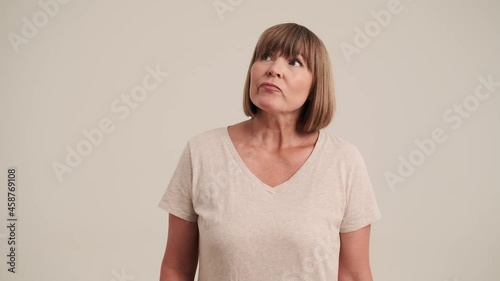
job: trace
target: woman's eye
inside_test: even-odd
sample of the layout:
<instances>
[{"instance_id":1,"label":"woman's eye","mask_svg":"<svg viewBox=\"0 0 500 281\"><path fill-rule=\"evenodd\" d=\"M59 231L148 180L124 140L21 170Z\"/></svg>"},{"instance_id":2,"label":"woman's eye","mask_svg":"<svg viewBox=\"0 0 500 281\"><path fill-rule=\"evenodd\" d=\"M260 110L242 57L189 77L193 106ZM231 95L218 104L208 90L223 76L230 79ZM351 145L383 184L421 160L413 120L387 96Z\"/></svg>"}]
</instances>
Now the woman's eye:
<instances>
[{"instance_id":1,"label":"woman's eye","mask_svg":"<svg viewBox=\"0 0 500 281\"><path fill-rule=\"evenodd\" d=\"M296 66L303 66L302 62L300 60L296 59L292 60L290 62L291 65Z\"/></svg>"},{"instance_id":2,"label":"woman's eye","mask_svg":"<svg viewBox=\"0 0 500 281\"><path fill-rule=\"evenodd\" d=\"M265 60L271 60L271 56L268 54L266 53L262 55L262 59Z\"/></svg>"}]
</instances>

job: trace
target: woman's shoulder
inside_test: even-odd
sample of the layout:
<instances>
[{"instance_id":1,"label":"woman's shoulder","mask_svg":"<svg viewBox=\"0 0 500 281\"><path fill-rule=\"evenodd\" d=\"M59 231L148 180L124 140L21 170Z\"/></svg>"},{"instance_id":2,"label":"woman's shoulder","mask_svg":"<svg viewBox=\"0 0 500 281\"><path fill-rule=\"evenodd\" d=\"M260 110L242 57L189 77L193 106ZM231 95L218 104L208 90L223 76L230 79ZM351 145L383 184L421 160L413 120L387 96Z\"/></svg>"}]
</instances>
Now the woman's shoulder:
<instances>
[{"instance_id":1,"label":"woman's shoulder","mask_svg":"<svg viewBox=\"0 0 500 281\"><path fill-rule=\"evenodd\" d=\"M333 132L323 129L322 132L324 135L326 149L333 150L338 154L344 154L348 156L353 156L351 155L356 154L359 152L358 147L357 145L343 137L340 136Z\"/></svg>"},{"instance_id":2,"label":"woman's shoulder","mask_svg":"<svg viewBox=\"0 0 500 281\"><path fill-rule=\"evenodd\" d=\"M188 141L190 145L206 145L216 142L214 143L219 143L226 127L217 127L215 128L203 130L191 136Z\"/></svg>"}]
</instances>

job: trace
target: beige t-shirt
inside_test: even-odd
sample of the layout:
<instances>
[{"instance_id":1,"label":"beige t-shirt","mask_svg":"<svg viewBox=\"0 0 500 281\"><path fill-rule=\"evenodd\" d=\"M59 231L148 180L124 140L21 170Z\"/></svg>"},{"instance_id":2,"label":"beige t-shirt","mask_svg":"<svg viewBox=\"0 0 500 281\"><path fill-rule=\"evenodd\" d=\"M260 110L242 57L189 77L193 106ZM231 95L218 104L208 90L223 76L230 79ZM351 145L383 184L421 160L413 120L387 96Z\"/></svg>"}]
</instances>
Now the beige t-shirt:
<instances>
[{"instance_id":1,"label":"beige t-shirt","mask_svg":"<svg viewBox=\"0 0 500 281\"><path fill-rule=\"evenodd\" d=\"M315 147L304 164L289 180L275 187L271 187L263 183L249 170L240 157L230 138L226 126L203 132L191 138L187 143L182 153L177 167L159 204L162 209L185 220L199 223L199 281L254 281L258 280L273 281L298 280L337 281L340 243L339 233L351 232L377 221L381 216L363 158L356 146L324 130L320 131Z\"/></svg>"}]
</instances>

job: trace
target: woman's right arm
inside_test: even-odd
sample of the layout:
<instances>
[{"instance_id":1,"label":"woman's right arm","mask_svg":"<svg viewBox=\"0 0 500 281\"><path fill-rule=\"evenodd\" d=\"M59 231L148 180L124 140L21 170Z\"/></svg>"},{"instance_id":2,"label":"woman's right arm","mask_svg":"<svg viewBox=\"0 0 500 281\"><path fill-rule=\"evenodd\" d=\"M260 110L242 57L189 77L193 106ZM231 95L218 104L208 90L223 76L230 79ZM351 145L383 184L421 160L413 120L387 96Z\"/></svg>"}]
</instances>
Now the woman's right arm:
<instances>
[{"instance_id":1,"label":"woman's right arm","mask_svg":"<svg viewBox=\"0 0 500 281\"><path fill-rule=\"evenodd\" d=\"M189 222L171 214L169 214L169 223L166 249L161 266L160 277L160 281L193 281L195 276L198 260L198 245L199 237L198 226L196 222Z\"/></svg>"}]
</instances>

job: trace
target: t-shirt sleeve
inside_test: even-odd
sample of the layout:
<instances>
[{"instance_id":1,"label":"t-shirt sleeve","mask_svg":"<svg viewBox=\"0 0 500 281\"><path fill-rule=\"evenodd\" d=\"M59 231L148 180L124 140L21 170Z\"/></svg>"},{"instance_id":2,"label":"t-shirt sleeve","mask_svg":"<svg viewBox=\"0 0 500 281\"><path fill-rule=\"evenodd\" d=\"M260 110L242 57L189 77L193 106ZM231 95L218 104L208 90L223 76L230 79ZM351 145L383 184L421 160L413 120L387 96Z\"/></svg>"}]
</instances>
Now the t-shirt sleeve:
<instances>
[{"instance_id":1,"label":"t-shirt sleeve","mask_svg":"<svg viewBox=\"0 0 500 281\"><path fill-rule=\"evenodd\" d=\"M188 141L181 155L176 168L164 193L158 205L162 209L182 219L193 222L196 222L198 216L194 210L192 196L192 166L189 142Z\"/></svg>"},{"instance_id":2,"label":"t-shirt sleeve","mask_svg":"<svg viewBox=\"0 0 500 281\"><path fill-rule=\"evenodd\" d=\"M370 224L381 218L381 213L378 206L370 179L367 170L365 162L358 148L354 147L352 163L348 172L346 196L346 205L343 219L340 226L339 230L341 233L352 232Z\"/></svg>"}]
</instances>

